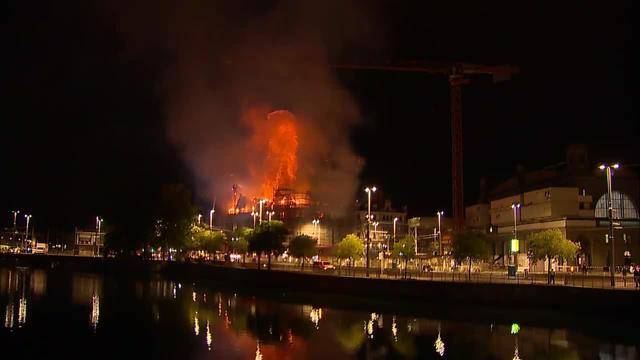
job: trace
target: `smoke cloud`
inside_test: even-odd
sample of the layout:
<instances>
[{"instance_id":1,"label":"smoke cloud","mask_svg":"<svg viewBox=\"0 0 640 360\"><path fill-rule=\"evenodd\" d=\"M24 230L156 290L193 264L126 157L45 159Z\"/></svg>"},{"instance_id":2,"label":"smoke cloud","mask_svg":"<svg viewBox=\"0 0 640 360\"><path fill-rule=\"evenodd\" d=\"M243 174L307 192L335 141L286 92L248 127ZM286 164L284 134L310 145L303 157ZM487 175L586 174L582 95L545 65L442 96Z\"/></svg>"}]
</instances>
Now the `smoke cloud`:
<instances>
[{"instance_id":1,"label":"smoke cloud","mask_svg":"<svg viewBox=\"0 0 640 360\"><path fill-rule=\"evenodd\" d=\"M375 38L370 15L351 2L300 1L214 2L128 1L120 4L109 3L104 5L115 18L118 30L127 42L127 56L146 57L159 52L169 58L159 90L165 105L167 137L180 151L196 179L198 196L203 199L227 200L231 195L232 184L238 184L248 191L257 191L259 181L254 170L265 156L254 144L264 126L252 126L247 117L262 116L266 122L268 112L285 109L295 116L298 129L298 166L295 186L302 190L309 190L314 198L334 209L345 209L352 203L362 162L353 152L349 140L349 127L361 120L358 109L349 93L338 83L329 60L341 54L347 45L369 46L368 39Z\"/></svg>"}]
</instances>

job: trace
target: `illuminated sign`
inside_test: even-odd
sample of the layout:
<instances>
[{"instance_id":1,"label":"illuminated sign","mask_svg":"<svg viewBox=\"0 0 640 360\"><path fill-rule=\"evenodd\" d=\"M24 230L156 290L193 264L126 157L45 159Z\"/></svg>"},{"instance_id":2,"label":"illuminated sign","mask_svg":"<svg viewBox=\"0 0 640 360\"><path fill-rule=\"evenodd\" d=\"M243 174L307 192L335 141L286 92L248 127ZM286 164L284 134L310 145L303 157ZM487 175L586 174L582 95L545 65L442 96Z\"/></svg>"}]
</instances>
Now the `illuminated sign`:
<instances>
[{"instance_id":1,"label":"illuminated sign","mask_svg":"<svg viewBox=\"0 0 640 360\"><path fill-rule=\"evenodd\" d=\"M519 252L519 240L517 239L512 239L511 242L511 252Z\"/></svg>"}]
</instances>

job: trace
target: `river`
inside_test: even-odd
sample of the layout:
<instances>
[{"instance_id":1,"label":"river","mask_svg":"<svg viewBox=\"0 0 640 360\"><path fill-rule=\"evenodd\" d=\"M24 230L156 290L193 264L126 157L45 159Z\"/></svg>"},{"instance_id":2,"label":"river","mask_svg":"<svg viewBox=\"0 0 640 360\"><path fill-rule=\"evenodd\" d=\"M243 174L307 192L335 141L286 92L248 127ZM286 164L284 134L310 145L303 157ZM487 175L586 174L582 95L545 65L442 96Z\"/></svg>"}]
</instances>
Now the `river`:
<instances>
[{"instance_id":1,"label":"river","mask_svg":"<svg viewBox=\"0 0 640 360\"><path fill-rule=\"evenodd\" d=\"M637 328L632 323L588 315L575 315L514 309L458 308L437 309L428 304L406 304L394 301L382 303L362 299L325 297L320 294L259 293L250 289L217 288L196 283L183 283L156 276L104 276L99 274L11 267L1 267L0 272L0 311L2 323L0 334L3 355L8 359L24 358L149 359L390 359L402 358L443 359L636 359L639 355Z\"/></svg>"}]
</instances>

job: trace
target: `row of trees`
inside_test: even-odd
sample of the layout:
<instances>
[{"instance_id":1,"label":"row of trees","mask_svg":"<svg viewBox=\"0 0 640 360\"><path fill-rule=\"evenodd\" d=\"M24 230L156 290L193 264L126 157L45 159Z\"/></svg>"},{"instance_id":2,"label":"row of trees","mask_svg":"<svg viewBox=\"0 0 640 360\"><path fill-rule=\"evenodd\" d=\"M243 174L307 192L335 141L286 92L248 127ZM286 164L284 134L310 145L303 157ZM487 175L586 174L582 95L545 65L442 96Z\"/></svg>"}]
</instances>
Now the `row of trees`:
<instances>
[{"instance_id":1,"label":"row of trees","mask_svg":"<svg viewBox=\"0 0 640 360\"><path fill-rule=\"evenodd\" d=\"M194 225L197 212L191 201L192 194L184 185L166 185L156 197L158 202L153 205L153 211L119 216L115 214L107 220L106 249L127 252L142 248L160 248L164 251L172 248L178 250L203 250L209 252L227 251L242 254L249 252L257 254L259 268L262 255L267 255L269 269L272 256L282 254L285 250L284 243L290 233L281 221L264 222L253 229L241 228L232 233L229 238L223 233ZM573 259L578 249L577 245L567 239L559 229L551 229L533 233L528 238L527 255L531 261L548 260L548 272L550 272L552 260L565 259ZM472 262L492 260L492 244L484 233L467 231L455 235L452 246L452 256L459 263L468 263L468 270L470 274ZM350 234L335 246L335 255L341 262L346 260L349 267L353 266L354 261L363 257L365 249L363 241L356 234ZM289 240L288 255L301 259L301 266L304 266L304 260L316 254L316 240L306 235L299 235ZM402 261L405 265L405 275L408 262L416 256L415 239L407 235L395 245L391 256Z\"/></svg>"}]
</instances>

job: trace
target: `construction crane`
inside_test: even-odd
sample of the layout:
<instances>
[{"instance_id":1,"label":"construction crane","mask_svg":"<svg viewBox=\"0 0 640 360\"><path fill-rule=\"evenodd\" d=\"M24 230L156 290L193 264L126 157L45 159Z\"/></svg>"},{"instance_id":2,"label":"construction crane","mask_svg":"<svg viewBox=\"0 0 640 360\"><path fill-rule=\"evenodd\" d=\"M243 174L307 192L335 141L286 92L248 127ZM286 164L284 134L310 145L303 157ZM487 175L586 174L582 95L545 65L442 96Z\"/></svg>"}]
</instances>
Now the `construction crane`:
<instances>
[{"instance_id":1,"label":"construction crane","mask_svg":"<svg viewBox=\"0 0 640 360\"><path fill-rule=\"evenodd\" d=\"M448 76L450 87L451 109L452 162L452 203L454 223L454 230L459 231L463 229L464 221L463 176L462 101L462 85L468 84L467 75L492 75L494 82L508 80L513 75L519 72L519 68L511 65L500 65L494 66L473 64L458 62L439 64L413 61L415 62L400 63L391 65L334 65L338 69L367 70L403 72L420 72Z\"/></svg>"}]
</instances>

